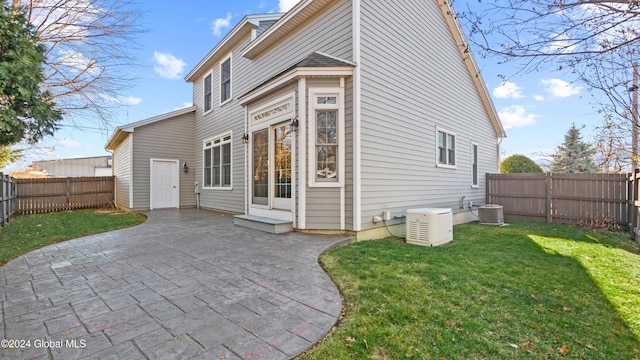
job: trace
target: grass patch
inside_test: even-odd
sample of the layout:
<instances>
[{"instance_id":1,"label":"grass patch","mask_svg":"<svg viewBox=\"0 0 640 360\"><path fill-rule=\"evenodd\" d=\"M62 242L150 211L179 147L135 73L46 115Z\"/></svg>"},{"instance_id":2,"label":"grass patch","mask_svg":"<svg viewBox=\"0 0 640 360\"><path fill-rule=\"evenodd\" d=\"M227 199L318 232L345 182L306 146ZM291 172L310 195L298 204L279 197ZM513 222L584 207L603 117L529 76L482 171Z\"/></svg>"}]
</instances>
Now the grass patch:
<instances>
[{"instance_id":1,"label":"grass patch","mask_svg":"<svg viewBox=\"0 0 640 360\"><path fill-rule=\"evenodd\" d=\"M10 260L18 256L47 245L75 238L137 225L145 221L145 217L139 214L116 212L107 212L99 210L78 210L72 211L55 212L33 215L23 215L15 217L12 221L0 230L0 265L4 265Z\"/></svg>"},{"instance_id":2,"label":"grass patch","mask_svg":"<svg viewBox=\"0 0 640 360\"><path fill-rule=\"evenodd\" d=\"M640 258L637 247L630 243L626 233L593 232L576 227L552 224L515 222L505 228L469 224L454 227L455 242L445 247L428 248L409 245L391 240L361 242L332 250L321 257L321 262L341 291L346 314L333 333L303 358L308 359L402 359L635 359L640 358Z\"/></svg>"}]
</instances>

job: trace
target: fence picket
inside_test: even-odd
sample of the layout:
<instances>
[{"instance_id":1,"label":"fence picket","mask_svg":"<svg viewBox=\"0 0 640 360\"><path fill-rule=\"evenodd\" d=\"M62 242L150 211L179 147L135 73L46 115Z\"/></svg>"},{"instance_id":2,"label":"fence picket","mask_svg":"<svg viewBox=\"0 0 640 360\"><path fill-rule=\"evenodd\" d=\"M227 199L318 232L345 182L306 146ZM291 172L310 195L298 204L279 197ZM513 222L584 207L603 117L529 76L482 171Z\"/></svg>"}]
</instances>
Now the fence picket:
<instances>
[{"instance_id":1,"label":"fence picket","mask_svg":"<svg viewBox=\"0 0 640 360\"><path fill-rule=\"evenodd\" d=\"M112 204L114 200L114 177L109 175L104 177L79 177L57 178L32 178L15 180L17 189L17 214L34 214L38 213L104 206Z\"/></svg>"},{"instance_id":2,"label":"fence picket","mask_svg":"<svg viewBox=\"0 0 640 360\"><path fill-rule=\"evenodd\" d=\"M611 218L616 224L627 225L631 222L629 207L632 196L629 191L629 174L570 174L548 173L546 174L487 174L487 203L495 203L503 206L505 218L520 219L558 223L576 223L597 218Z\"/></svg>"}]
</instances>

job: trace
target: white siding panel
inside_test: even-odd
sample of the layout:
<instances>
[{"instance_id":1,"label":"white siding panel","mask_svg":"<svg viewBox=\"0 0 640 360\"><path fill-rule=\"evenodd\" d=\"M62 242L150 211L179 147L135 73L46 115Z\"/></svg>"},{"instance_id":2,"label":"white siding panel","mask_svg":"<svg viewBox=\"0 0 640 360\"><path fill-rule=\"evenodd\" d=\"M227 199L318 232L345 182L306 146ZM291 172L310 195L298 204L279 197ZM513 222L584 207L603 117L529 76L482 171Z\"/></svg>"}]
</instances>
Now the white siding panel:
<instances>
[{"instance_id":1,"label":"white siding panel","mask_svg":"<svg viewBox=\"0 0 640 360\"><path fill-rule=\"evenodd\" d=\"M134 165L133 170L134 178L134 195L133 208L140 209L148 209L150 205L150 158L179 160L180 167L179 171L180 199L180 207L186 207L195 206L195 199L194 184L196 180L195 173L195 163L193 151L194 125L194 113L189 113L184 115L139 127L134 130L135 140L133 144L134 152ZM182 169L182 165L186 162L191 169L186 174Z\"/></svg>"},{"instance_id":2,"label":"white siding panel","mask_svg":"<svg viewBox=\"0 0 640 360\"><path fill-rule=\"evenodd\" d=\"M129 196L131 176L131 170L130 157L131 153L130 148L131 134L125 138L113 152L113 173L115 177L116 197L115 201L118 207L123 207L128 209L132 207L129 201Z\"/></svg>"},{"instance_id":3,"label":"white siding panel","mask_svg":"<svg viewBox=\"0 0 640 360\"><path fill-rule=\"evenodd\" d=\"M362 0L362 223L364 229L374 227L371 218L385 210L401 213L412 207L449 207L458 212L462 195L477 204L484 202L484 173L496 171L498 165L496 136L490 121L436 2L432 0L421 2L402 0L387 2ZM456 133L457 169L435 167L436 125ZM479 144L479 188L471 188L471 141ZM388 24L383 32L379 30L381 24Z\"/></svg>"}]
</instances>

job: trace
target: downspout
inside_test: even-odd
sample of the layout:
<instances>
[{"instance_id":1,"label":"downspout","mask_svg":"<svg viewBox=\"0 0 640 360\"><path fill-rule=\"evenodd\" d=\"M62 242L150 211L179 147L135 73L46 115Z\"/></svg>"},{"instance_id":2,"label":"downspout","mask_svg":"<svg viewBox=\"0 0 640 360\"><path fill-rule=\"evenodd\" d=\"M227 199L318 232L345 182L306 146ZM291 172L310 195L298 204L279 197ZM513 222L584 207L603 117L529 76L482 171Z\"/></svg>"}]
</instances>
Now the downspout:
<instances>
[{"instance_id":1,"label":"downspout","mask_svg":"<svg viewBox=\"0 0 640 360\"><path fill-rule=\"evenodd\" d=\"M250 179L251 175L249 171L248 154L249 145L250 137L244 145L244 174L245 196L245 215L249 214L248 210L249 208L249 192L251 191L250 186L251 183ZM245 116L245 124L244 128L243 139L245 134L249 134L248 124L249 120L248 115L248 107L244 104Z\"/></svg>"}]
</instances>

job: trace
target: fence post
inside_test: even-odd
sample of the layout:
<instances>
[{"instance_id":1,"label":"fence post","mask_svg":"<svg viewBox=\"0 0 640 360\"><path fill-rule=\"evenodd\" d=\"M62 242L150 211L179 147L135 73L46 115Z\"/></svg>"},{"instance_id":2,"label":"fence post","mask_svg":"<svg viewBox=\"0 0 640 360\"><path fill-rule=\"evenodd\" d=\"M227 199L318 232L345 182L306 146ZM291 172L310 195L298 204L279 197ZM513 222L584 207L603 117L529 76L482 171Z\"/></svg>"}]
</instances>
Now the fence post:
<instances>
[{"instance_id":1,"label":"fence post","mask_svg":"<svg viewBox=\"0 0 640 360\"><path fill-rule=\"evenodd\" d=\"M640 169L634 169L631 178L633 182L630 196L631 202L630 206L631 210L631 218L630 235L632 239L639 243L640 243L640 240L638 236L638 225L640 214L638 208L640 205L640 199L639 194L640 186L639 181Z\"/></svg>"},{"instance_id":2,"label":"fence post","mask_svg":"<svg viewBox=\"0 0 640 360\"><path fill-rule=\"evenodd\" d=\"M635 204L634 197L634 192L633 190L635 182L635 178L634 173L628 173L627 190L627 216L629 229L630 239L636 240L634 228L634 208Z\"/></svg>"},{"instance_id":3,"label":"fence post","mask_svg":"<svg viewBox=\"0 0 640 360\"><path fill-rule=\"evenodd\" d=\"M485 204L490 204L490 174L488 173L486 173L486 177L485 186L486 187L485 194Z\"/></svg>"},{"instance_id":4,"label":"fence post","mask_svg":"<svg viewBox=\"0 0 640 360\"><path fill-rule=\"evenodd\" d=\"M552 198L551 193L552 189L551 184L552 177L552 173L548 172L546 174L545 182L546 204L546 221L547 223L551 223L553 222L552 213Z\"/></svg>"},{"instance_id":5,"label":"fence post","mask_svg":"<svg viewBox=\"0 0 640 360\"><path fill-rule=\"evenodd\" d=\"M4 173L0 172L0 176L2 180L2 189L1 193L2 199L2 219L1 226L4 227L4 226L7 222L7 206L6 208L7 202L7 183L9 179L5 178L5 177Z\"/></svg>"}]
</instances>

